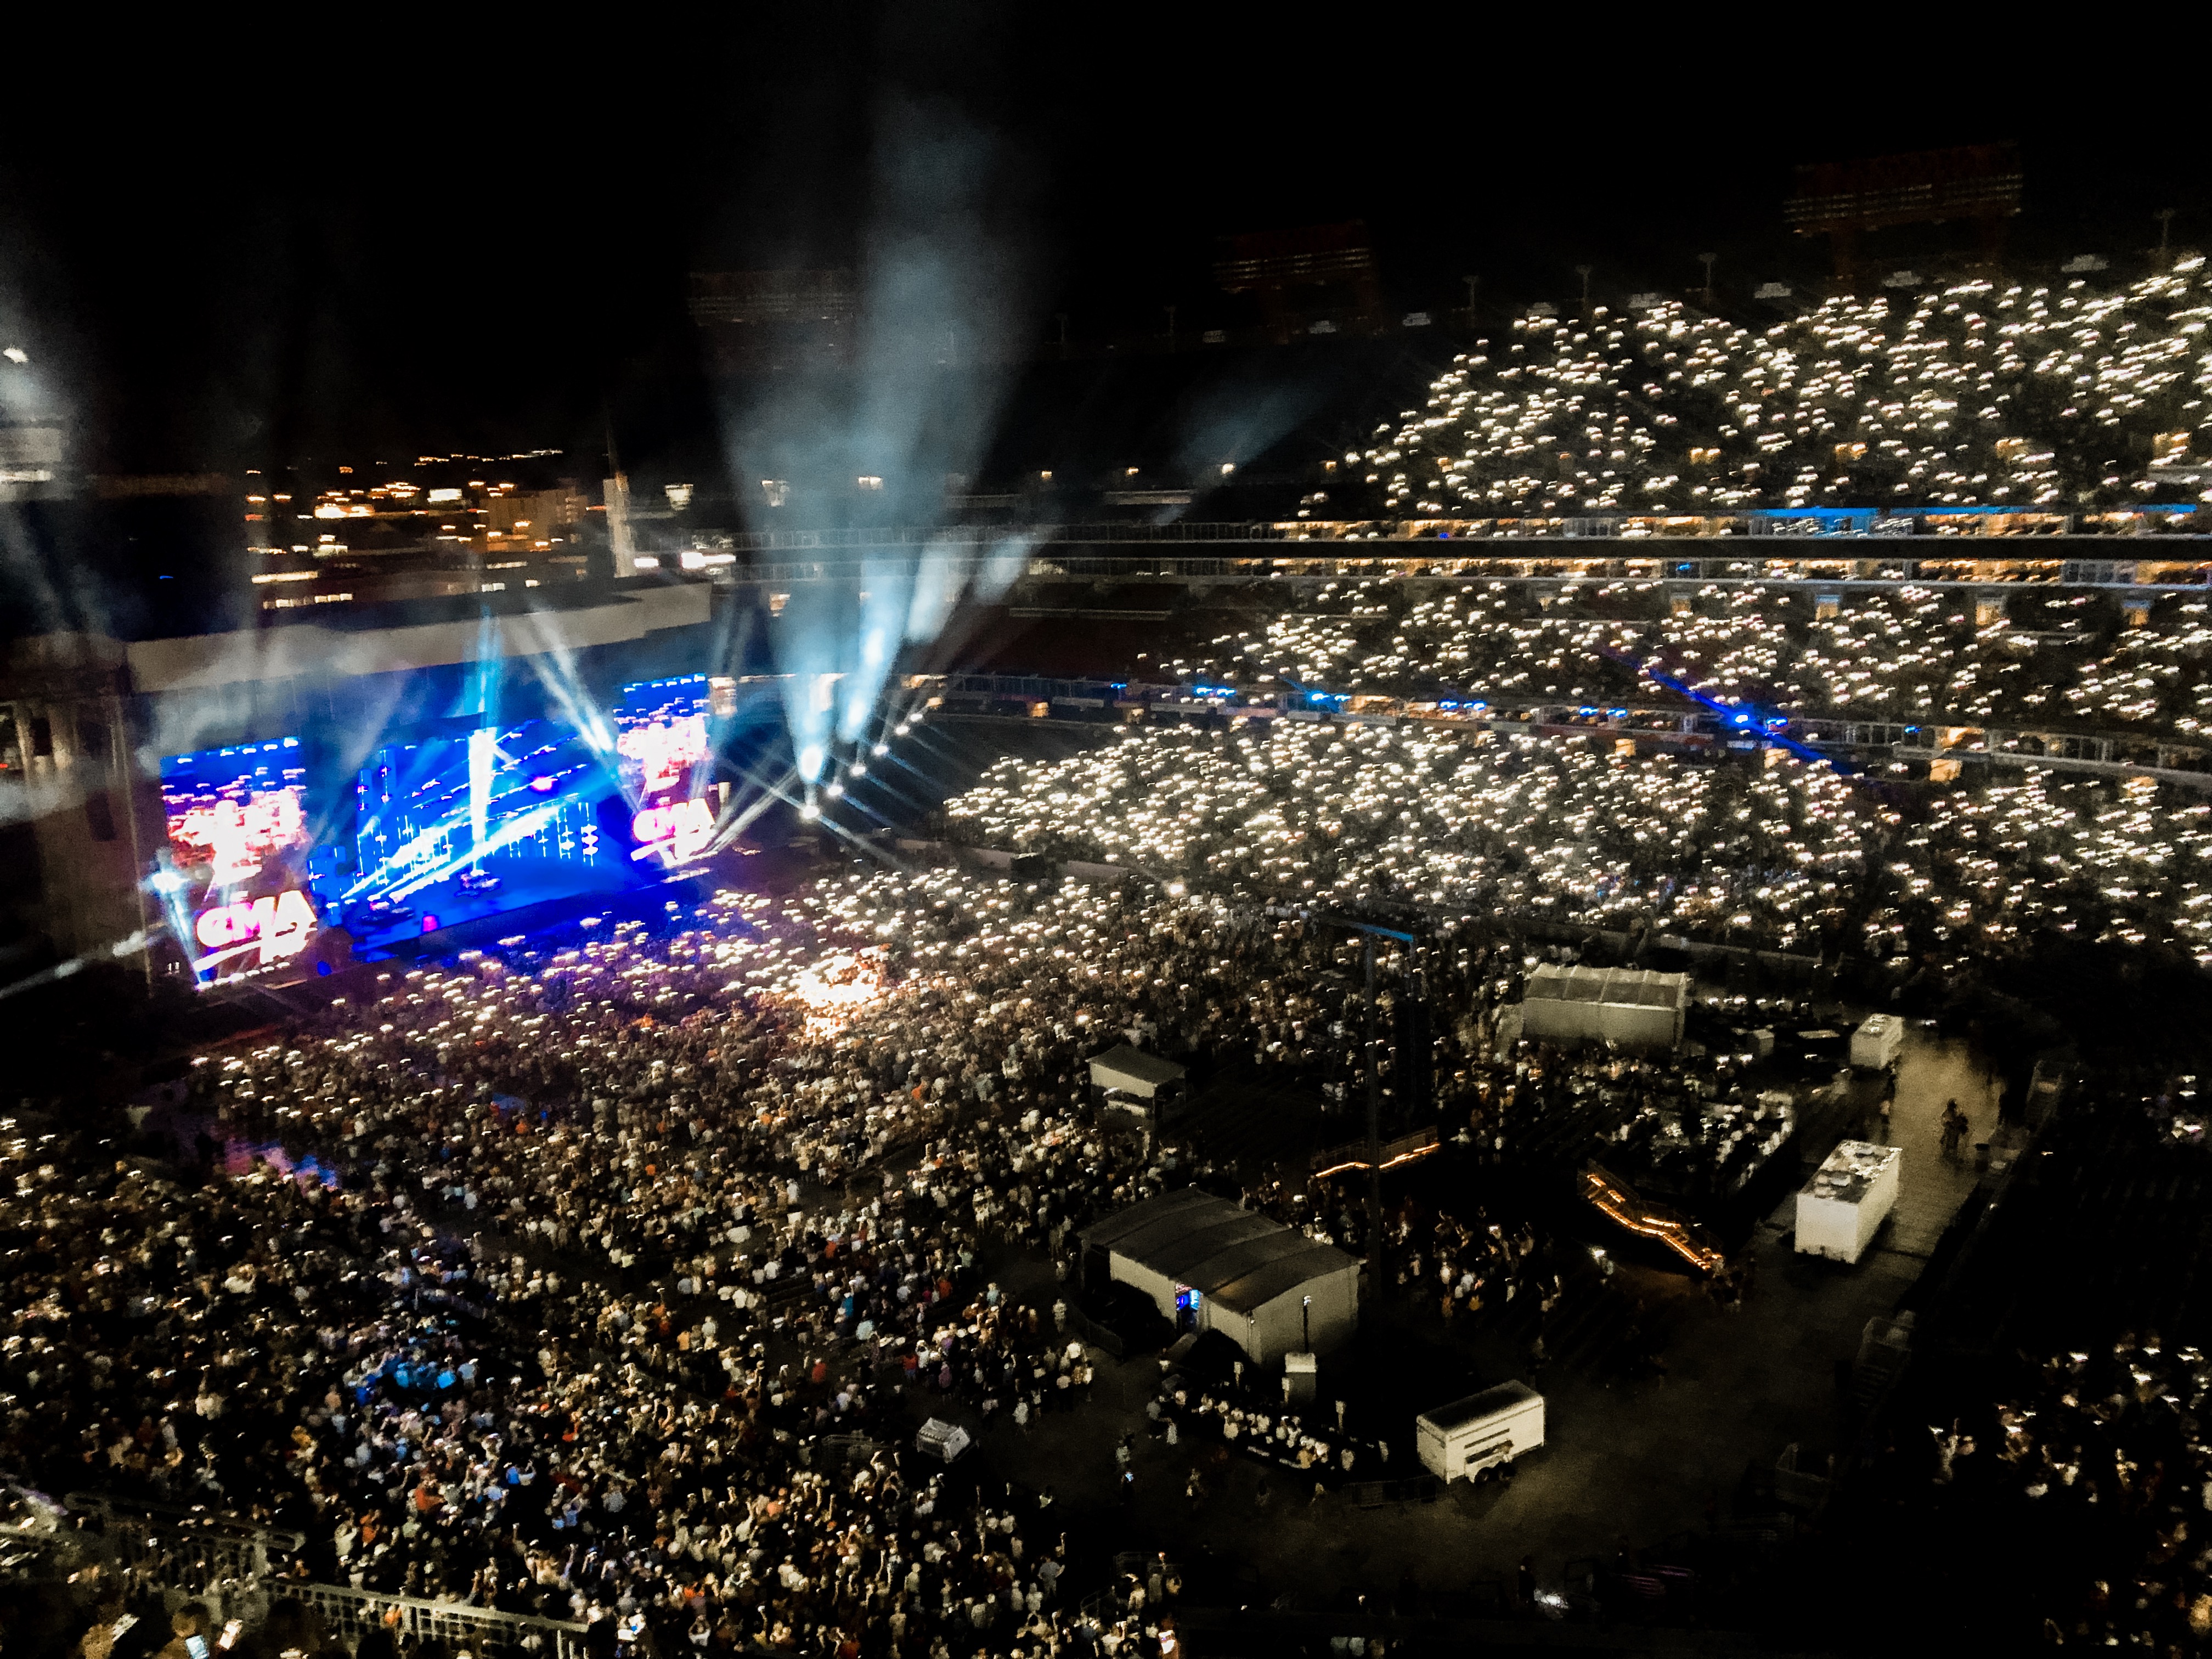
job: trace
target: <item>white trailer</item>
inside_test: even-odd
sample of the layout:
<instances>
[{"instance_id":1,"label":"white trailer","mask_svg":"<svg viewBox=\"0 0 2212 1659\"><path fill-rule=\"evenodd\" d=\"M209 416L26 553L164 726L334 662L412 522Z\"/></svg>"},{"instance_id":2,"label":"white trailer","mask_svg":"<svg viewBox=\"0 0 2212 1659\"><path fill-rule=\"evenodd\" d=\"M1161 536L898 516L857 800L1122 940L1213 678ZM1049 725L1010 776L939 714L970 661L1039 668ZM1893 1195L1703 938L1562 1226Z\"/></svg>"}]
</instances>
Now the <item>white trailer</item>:
<instances>
[{"instance_id":1,"label":"white trailer","mask_svg":"<svg viewBox=\"0 0 2212 1659\"><path fill-rule=\"evenodd\" d=\"M1895 1061L1903 1045L1904 1021L1895 1015L1878 1013L1869 1016L1855 1030L1850 1042L1850 1058L1853 1068L1879 1071Z\"/></svg>"},{"instance_id":2,"label":"white trailer","mask_svg":"<svg viewBox=\"0 0 2212 1659\"><path fill-rule=\"evenodd\" d=\"M950 1464L956 1461L970 1445L970 1437L963 1427L933 1417L927 1421L917 1435L917 1450L932 1461Z\"/></svg>"},{"instance_id":3,"label":"white trailer","mask_svg":"<svg viewBox=\"0 0 2212 1659\"><path fill-rule=\"evenodd\" d=\"M1418 1451L1424 1467L1447 1482L1462 1478L1482 1480L1545 1443L1544 1398L1522 1382L1507 1382L1422 1415L1417 1420Z\"/></svg>"},{"instance_id":4,"label":"white trailer","mask_svg":"<svg viewBox=\"0 0 2212 1659\"><path fill-rule=\"evenodd\" d=\"M1796 1251L1856 1264L1895 1203L1899 1186L1901 1149L1849 1140L1839 1143L1797 1197L1796 1225Z\"/></svg>"}]
</instances>

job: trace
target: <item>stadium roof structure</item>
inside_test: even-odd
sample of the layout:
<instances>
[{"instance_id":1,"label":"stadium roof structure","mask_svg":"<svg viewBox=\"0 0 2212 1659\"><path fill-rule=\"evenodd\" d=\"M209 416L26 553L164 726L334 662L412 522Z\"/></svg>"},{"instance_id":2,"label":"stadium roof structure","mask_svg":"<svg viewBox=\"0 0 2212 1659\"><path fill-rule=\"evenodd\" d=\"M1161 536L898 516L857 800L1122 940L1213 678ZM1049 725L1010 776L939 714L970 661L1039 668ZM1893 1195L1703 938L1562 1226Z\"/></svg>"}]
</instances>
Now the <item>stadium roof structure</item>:
<instances>
[{"instance_id":1,"label":"stadium roof structure","mask_svg":"<svg viewBox=\"0 0 2212 1659\"><path fill-rule=\"evenodd\" d=\"M1084 1234L1086 1248L1103 1248L1180 1286L1187 1286L1228 1310L1250 1314L1297 1285L1358 1266L1353 1257L1267 1218L1192 1187L1146 1200L1094 1225Z\"/></svg>"},{"instance_id":2,"label":"stadium roof structure","mask_svg":"<svg viewBox=\"0 0 2212 1659\"><path fill-rule=\"evenodd\" d=\"M210 690L256 682L332 681L486 660L509 661L641 641L653 634L703 626L713 618L713 586L702 580L580 584L510 593L400 601L291 620L234 632L137 641L122 647L133 690L149 695Z\"/></svg>"}]
</instances>

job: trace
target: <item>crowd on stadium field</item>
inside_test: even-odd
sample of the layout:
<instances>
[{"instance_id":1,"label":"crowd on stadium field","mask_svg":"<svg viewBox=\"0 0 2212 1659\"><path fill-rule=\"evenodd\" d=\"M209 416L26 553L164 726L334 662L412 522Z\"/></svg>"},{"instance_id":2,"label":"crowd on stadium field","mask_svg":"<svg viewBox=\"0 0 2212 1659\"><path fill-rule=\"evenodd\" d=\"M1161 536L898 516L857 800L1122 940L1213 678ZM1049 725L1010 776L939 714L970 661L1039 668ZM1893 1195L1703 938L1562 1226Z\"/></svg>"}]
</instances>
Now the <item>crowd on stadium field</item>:
<instances>
[{"instance_id":1,"label":"crowd on stadium field","mask_svg":"<svg viewBox=\"0 0 2212 1659\"><path fill-rule=\"evenodd\" d=\"M2168 1347L2155 1331L2124 1333L2108 1346L2055 1354L2038 1365L2026 1358L2007 1397L1969 1418L1926 1425L1924 1499L1957 1522L2027 1525L2064 1543L2069 1566L2063 1580L2041 1585L2034 1599L2046 1640L2057 1644L2144 1645L2160 1651L2192 1650L2212 1634L2212 1548L2203 1535L2212 1504L2212 1455L2197 1424L2212 1384L2212 1363L2194 1346Z\"/></svg>"},{"instance_id":2,"label":"crowd on stadium field","mask_svg":"<svg viewBox=\"0 0 2212 1659\"><path fill-rule=\"evenodd\" d=\"M646 1620L708 1645L866 1629L982 1629L1014 1647L1050 1614L1052 1567L936 1507L912 1470L864 1448L902 1433L903 1405L958 1395L992 1425L1079 1401L1090 1365L1052 1308L1002 1295L977 1262L1010 1245L1065 1264L1072 1228L1200 1170L1175 1145L1110 1129L1086 1096L1080 1059L1123 1038L1327 1081L1347 1063L1349 945L1214 898L933 870L825 878L780 901L727 893L656 933L627 923L559 948L394 972L374 1000L343 1001L285 1043L205 1057L181 1109L215 1178L206 1185L29 1132L4 1145L15 1192L0 1198L15 1295L0 1349L9 1471L50 1491L93 1487L211 1505L306 1533L302 1576L550 1616ZM1472 928L1439 935L1434 990L1455 1012L1430 1058L1448 1125L1495 1147L1590 1091L1618 1090L1626 1122L1683 1081L1656 1062L1552 1054L1500 1032L1523 960L1500 939ZM1510 1301L1531 1269L1528 1243L1480 1224L1455 1249L1450 1297L1468 1312ZM1436 1271L1401 1226L1387 1246L1414 1280ZM1301 1429L1337 1466L1357 1441ZM1364 1222L1349 1208L1328 1224L1354 1249Z\"/></svg>"},{"instance_id":3,"label":"crowd on stadium field","mask_svg":"<svg viewBox=\"0 0 2212 1659\"><path fill-rule=\"evenodd\" d=\"M2048 510L2197 500L2197 486L2171 477L2211 428L2212 358L2203 336L2212 316L2212 276L2194 255L2130 285L2096 291L2085 276L2055 286L1978 279L1897 296L1838 296L1757 328L1668 300L1564 320L1542 307L1514 320L1508 337L1479 342L1431 386L1428 399L1343 458L1398 517L1921 504Z\"/></svg>"},{"instance_id":4,"label":"crowd on stadium field","mask_svg":"<svg viewBox=\"0 0 2212 1659\"><path fill-rule=\"evenodd\" d=\"M864 1437L884 1423L877 1403L902 1381L764 1360L761 1347L722 1345L726 1375L686 1372L684 1350L716 1347L715 1316L679 1298L562 1278L411 1218L401 1194L381 1185L331 1188L258 1162L248 1175L202 1188L85 1163L48 1137L9 1146L19 1191L3 1218L37 1266L15 1274L27 1301L5 1340L10 1470L52 1491L88 1488L198 1503L307 1534L292 1572L374 1591L636 1629L641 1620L698 1650L814 1642L871 1626L908 1638L890 1651L922 1651L940 1627L1020 1651L1053 1626L1053 1588L1064 1565L1050 1542L1027 1555L1012 1513L950 1511L923 1474L907 1474ZM945 1300L927 1336L945 1363L1001 1353L1048 1377L1059 1346L986 1291L956 1314ZM909 1238L864 1239L842 1265L890 1263Z\"/></svg>"},{"instance_id":5,"label":"crowd on stadium field","mask_svg":"<svg viewBox=\"0 0 2212 1659\"><path fill-rule=\"evenodd\" d=\"M228 1136L268 1137L253 1165L204 1189L64 1158L52 1136L11 1147L21 1178L8 1218L31 1257L5 1351L18 1406L7 1449L20 1474L60 1491L90 1484L216 1503L307 1532L302 1571L370 1589L557 1615L647 1620L704 1645L908 1631L897 1651L927 1651L935 1632L1006 1652L1049 1639L1056 1558L1024 1548L1004 1517L948 1514L882 1455L839 1464L832 1437L903 1431L885 1397L962 1395L1001 1421L1080 1398L1090 1365L1051 1312L1012 1303L972 1272L981 1239L1052 1241L1072 1217L1153 1190L1161 1171L1087 1121L1050 1021L969 1008L965 991L922 975L825 1018L805 1001L831 961L812 925L836 904L802 896L785 919L742 900L665 939L622 929L526 974L490 959L405 976L370 1007L334 1006L325 1030L200 1066L192 1103ZM1079 1020L1129 1012L1113 985L1060 1011ZM1012 962L1010 988L1044 990ZM865 1182L823 1187L865 1161Z\"/></svg>"},{"instance_id":6,"label":"crowd on stadium field","mask_svg":"<svg viewBox=\"0 0 2212 1659\"><path fill-rule=\"evenodd\" d=\"M1251 923L1216 905L1067 884L1039 895L1007 880L942 871L823 881L779 905L731 894L665 935L628 926L523 964L493 957L397 975L374 1003L339 1004L295 1042L209 1057L191 1077L192 1121L262 1152L205 1188L64 1158L51 1136L11 1146L21 1175L9 1220L31 1257L7 1352L17 1399L9 1462L32 1480L212 1503L307 1533L302 1571L376 1593L422 1594L534 1613L650 1619L731 1642L799 1626L951 1616L882 1589L902 1547L872 1490L896 1490L888 1464L834 1477L819 1461L825 1436L868 1431L886 1393L962 1394L1002 1422L1079 1398L1090 1368L1051 1310L1012 1304L972 1271L984 1241L1062 1249L1070 1224L1154 1191L1178 1156L1105 1133L1084 1100L1076 1060L1121 1036L1311 1069L1330 1048L1321 1003L1297 988L1316 947L1279 922ZM969 1563L958 1588L985 1586L995 1570ZM57 1390L61 1375L100 1377L89 1393Z\"/></svg>"}]
</instances>

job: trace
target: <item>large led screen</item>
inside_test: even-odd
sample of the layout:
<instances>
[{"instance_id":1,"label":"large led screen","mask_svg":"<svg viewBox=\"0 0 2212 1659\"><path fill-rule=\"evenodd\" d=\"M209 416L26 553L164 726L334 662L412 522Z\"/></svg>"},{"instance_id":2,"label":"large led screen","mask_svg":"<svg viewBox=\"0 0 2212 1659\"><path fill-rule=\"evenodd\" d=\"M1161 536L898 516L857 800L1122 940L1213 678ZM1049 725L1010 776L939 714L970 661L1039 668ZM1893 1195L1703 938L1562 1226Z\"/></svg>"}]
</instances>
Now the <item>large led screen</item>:
<instances>
[{"instance_id":1,"label":"large led screen","mask_svg":"<svg viewBox=\"0 0 2212 1659\"><path fill-rule=\"evenodd\" d=\"M307 807L307 774L299 739L289 738L168 757L160 763L167 835L167 860L161 879L174 930L200 984L278 967L307 949L317 931L317 913L307 895L311 839Z\"/></svg>"},{"instance_id":2,"label":"large led screen","mask_svg":"<svg viewBox=\"0 0 2212 1659\"><path fill-rule=\"evenodd\" d=\"M715 802L709 793L715 721L732 712L734 683L696 675L629 684L614 714L623 793L631 807L631 835L641 850L671 866L698 859L711 849L716 819Z\"/></svg>"},{"instance_id":3,"label":"large led screen","mask_svg":"<svg viewBox=\"0 0 2212 1659\"><path fill-rule=\"evenodd\" d=\"M553 899L623 890L655 878L631 860L625 807L610 761L572 728L540 720L387 744L358 773L354 871L325 878L331 900L357 944L371 945Z\"/></svg>"}]
</instances>

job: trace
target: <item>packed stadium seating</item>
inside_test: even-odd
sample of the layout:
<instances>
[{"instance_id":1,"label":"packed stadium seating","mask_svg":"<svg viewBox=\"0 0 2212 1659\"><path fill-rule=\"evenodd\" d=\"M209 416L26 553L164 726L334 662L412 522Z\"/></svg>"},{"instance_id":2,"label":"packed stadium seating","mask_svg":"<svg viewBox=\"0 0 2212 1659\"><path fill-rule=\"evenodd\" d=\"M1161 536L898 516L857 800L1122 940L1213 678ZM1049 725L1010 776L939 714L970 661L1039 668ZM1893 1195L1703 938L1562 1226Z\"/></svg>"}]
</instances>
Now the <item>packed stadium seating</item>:
<instances>
[{"instance_id":1,"label":"packed stadium seating","mask_svg":"<svg viewBox=\"0 0 2212 1659\"><path fill-rule=\"evenodd\" d=\"M1595 307L1585 318L1561 319L1542 307L1514 320L1510 336L1480 342L1432 386L1425 405L1377 428L1371 446L1346 456L1397 514L1632 512L1910 505L2054 509L2202 500L2188 459L2203 451L2212 364L2202 337L2212 313L2201 256L2124 287L2094 290L2085 276L2054 285L1978 279L1917 293L1836 297L1761 329L1667 300L1629 313Z\"/></svg>"}]
</instances>

